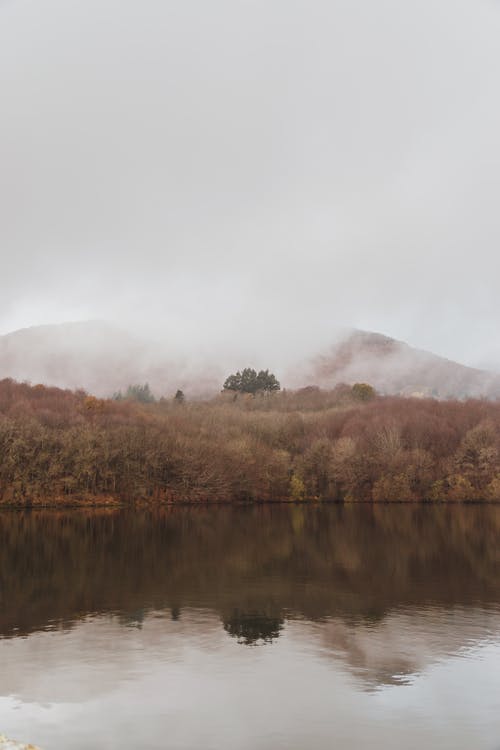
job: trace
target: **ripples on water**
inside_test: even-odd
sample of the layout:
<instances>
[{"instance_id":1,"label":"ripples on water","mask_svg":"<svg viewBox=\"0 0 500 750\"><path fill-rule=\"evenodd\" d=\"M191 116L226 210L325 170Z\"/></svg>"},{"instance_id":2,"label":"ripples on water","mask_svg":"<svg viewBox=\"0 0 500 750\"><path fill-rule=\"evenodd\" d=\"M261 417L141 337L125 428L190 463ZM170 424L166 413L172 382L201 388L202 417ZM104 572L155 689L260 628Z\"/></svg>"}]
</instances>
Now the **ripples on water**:
<instances>
[{"instance_id":1,"label":"ripples on water","mask_svg":"<svg viewBox=\"0 0 500 750\"><path fill-rule=\"evenodd\" d=\"M40 744L46 750L110 748L318 749L371 748L500 748L500 509L493 506L361 506L283 506L168 508L150 514L127 511L0 513L0 732Z\"/></svg>"}]
</instances>

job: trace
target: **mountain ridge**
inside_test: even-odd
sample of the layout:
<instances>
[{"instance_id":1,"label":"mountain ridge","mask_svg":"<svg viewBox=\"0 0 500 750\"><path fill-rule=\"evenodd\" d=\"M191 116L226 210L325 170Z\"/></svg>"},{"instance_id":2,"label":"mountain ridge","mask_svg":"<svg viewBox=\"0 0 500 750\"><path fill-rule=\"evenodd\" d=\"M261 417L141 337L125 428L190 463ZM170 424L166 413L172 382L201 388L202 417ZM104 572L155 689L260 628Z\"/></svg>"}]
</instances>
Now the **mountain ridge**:
<instances>
[{"instance_id":1,"label":"mountain ridge","mask_svg":"<svg viewBox=\"0 0 500 750\"><path fill-rule=\"evenodd\" d=\"M180 387L192 396L208 396L218 392L227 374L220 362L196 362L168 353L168 345L160 345L107 321L91 320L27 327L0 336L0 377L74 389L80 388L100 396L109 396L133 383L148 382L156 395L168 395ZM307 360L300 360L280 378L284 387L297 388L312 385L327 389L341 383L368 382L382 394L441 398L500 398L500 374L467 366L382 334L350 328L329 349ZM276 370L271 361L269 367Z\"/></svg>"}]
</instances>

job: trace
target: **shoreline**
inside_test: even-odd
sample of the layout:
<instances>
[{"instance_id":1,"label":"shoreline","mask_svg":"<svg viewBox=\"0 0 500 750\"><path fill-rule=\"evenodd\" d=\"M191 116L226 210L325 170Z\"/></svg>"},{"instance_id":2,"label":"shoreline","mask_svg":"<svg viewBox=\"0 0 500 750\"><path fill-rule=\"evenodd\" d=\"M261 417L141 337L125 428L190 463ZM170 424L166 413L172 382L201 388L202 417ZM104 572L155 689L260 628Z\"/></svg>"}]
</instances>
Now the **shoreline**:
<instances>
[{"instance_id":1,"label":"shoreline","mask_svg":"<svg viewBox=\"0 0 500 750\"><path fill-rule=\"evenodd\" d=\"M266 500L202 500L128 501L119 500L111 502L88 501L78 502L55 502L45 501L38 503L0 503L0 511L74 510L131 510L138 511L169 507L227 507L272 506L286 505L293 506L334 506L339 507L364 505L373 507L382 506L427 506L431 507L448 506L493 506L500 505L499 500L483 499L459 500L452 499L434 500L370 500L366 499L354 500L344 500L311 498L298 500L292 499Z\"/></svg>"}]
</instances>

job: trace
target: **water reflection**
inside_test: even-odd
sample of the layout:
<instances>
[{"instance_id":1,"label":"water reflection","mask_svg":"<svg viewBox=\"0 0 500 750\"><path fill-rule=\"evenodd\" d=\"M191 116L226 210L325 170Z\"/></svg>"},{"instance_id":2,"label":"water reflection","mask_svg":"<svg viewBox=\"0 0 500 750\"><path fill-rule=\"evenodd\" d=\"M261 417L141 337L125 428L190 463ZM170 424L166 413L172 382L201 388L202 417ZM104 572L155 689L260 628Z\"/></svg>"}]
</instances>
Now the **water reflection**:
<instances>
[{"instance_id":1,"label":"water reflection","mask_svg":"<svg viewBox=\"0 0 500 750\"><path fill-rule=\"evenodd\" d=\"M264 612L256 612L240 611L235 609L229 617L223 620L224 628L230 635L236 637L239 643L247 645L254 645L260 642L266 643L270 643L279 636L284 624L284 618L270 615Z\"/></svg>"},{"instance_id":2,"label":"water reflection","mask_svg":"<svg viewBox=\"0 0 500 750\"><path fill-rule=\"evenodd\" d=\"M218 613L228 632L245 641L277 639L285 618L302 617L312 621L338 616L348 624L380 622L394 609L438 605L447 609L476 604L495 607L500 600L500 508L494 506L396 507L366 506L299 506L192 508L166 508L153 514L122 511L68 512L5 512L0 514L0 636L20 635L60 624L67 626L88 614L117 613L125 620L141 621L148 610L169 609L173 620L180 618L184 607L202 607Z\"/></svg>"},{"instance_id":3,"label":"water reflection","mask_svg":"<svg viewBox=\"0 0 500 750\"><path fill-rule=\"evenodd\" d=\"M196 508L165 508L149 514L128 511L0 513L0 729L52 748L117 747L133 747L132 738L146 748L180 747L255 748L288 747L415 747L494 748L500 737L500 585L500 508L493 506L364 506L287 506ZM59 731L63 720L71 735ZM168 725L168 743L162 734Z\"/></svg>"}]
</instances>

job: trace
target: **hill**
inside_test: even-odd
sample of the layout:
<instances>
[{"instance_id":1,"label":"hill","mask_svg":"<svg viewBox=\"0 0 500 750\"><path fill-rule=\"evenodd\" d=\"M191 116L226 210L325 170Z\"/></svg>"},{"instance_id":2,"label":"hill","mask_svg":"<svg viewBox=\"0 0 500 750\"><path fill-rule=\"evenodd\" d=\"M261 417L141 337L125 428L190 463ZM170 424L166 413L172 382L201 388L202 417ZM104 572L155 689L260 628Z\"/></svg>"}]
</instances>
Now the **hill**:
<instances>
[{"instance_id":1,"label":"hill","mask_svg":"<svg viewBox=\"0 0 500 750\"><path fill-rule=\"evenodd\" d=\"M134 383L148 382L156 396L170 396L179 388L191 396L211 396L219 391L235 357L226 357L224 366L218 354L211 362L194 352L189 360L174 353L167 341L159 342L140 337L105 321L86 321L31 327L0 336L0 377L73 389L81 388L98 396L105 397ZM340 383L369 382L383 395L432 396L440 399L477 397L500 398L500 374L480 370L465 366L380 334L355 330L345 333L330 350L307 361L302 360L283 376L275 362L269 362L269 367L277 373L282 385L288 388L299 388L313 384L328 390ZM243 360L235 369L253 364Z\"/></svg>"},{"instance_id":2,"label":"hill","mask_svg":"<svg viewBox=\"0 0 500 750\"><path fill-rule=\"evenodd\" d=\"M500 374L468 367L431 353L414 348L405 343L377 333L355 330L345 336L326 353L318 356L308 363L297 377L298 383L306 381L328 389L339 383L369 382L382 394L444 398L500 398Z\"/></svg>"},{"instance_id":3,"label":"hill","mask_svg":"<svg viewBox=\"0 0 500 750\"><path fill-rule=\"evenodd\" d=\"M148 382L156 395L167 395L179 388L199 393L212 392L221 378L211 378L208 371L201 377L192 373L187 363L179 358L169 359L165 352L165 347L160 347L156 342L141 338L105 321L85 321L51 325L43 325L19 330L0 337L0 378L10 377L16 380L74 389L81 388L98 396L107 397L131 384Z\"/></svg>"}]
</instances>

